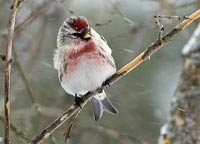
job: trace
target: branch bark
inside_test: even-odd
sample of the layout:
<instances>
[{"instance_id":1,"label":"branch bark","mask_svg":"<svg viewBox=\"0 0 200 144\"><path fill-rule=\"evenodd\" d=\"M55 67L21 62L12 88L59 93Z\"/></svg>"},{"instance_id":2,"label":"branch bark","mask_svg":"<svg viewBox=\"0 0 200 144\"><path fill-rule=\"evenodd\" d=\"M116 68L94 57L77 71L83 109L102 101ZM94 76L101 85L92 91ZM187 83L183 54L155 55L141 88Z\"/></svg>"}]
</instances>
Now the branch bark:
<instances>
[{"instance_id":1,"label":"branch bark","mask_svg":"<svg viewBox=\"0 0 200 144\"><path fill-rule=\"evenodd\" d=\"M9 144L10 124L10 75L11 71L12 53L12 49L14 33L15 23L17 11L20 5L22 4L23 0L14 0L12 5L10 9L9 29L8 34L8 41L6 51L6 56L5 63L6 61L5 70L5 94L4 99L5 119L5 131L4 144Z\"/></svg>"},{"instance_id":2,"label":"branch bark","mask_svg":"<svg viewBox=\"0 0 200 144\"><path fill-rule=\"evenodd\" d=\"M183 68L179 83L176 90L171 104L171 108L168 122L161 128L161 132L159 140L159 144L200 144L200 104L199 106L200 100L200 23L199 23L192 36L188 42L185 46L182 51L183 61Z\"/></svg>"},{"instance_id":3,"label":"branch bark","mask_svg":"<svg viewBox=\"0 0 200 144\"><path fill-rule=\"evenodd\" d=\"M113 76L110 77L108 81L110 86L116 82L140 64L146 60L153 54L166 44L170 42L175 35L195 20L199 18L200 16L200 9L199 9L190 16L188 17L190 18L183 21L173 29L173 30L163 37L162 38L162 43L160 43L160 40L157 40L153 43L143 52L133 60L129 63L116 72ZM28 144L37 144L41 142L45 139L49 137L50 133L51 134L67 120L73 116L80 108L80 107L74 104L68 109L60 116L48 126L38 135L29 142ZM109 86L105 85L100 86L98 89L92 92L89 92L82 97L84 102L82 105L83 108L85 106L90 99L100 91L105 89Z\"/></svg>"}]
</instances>

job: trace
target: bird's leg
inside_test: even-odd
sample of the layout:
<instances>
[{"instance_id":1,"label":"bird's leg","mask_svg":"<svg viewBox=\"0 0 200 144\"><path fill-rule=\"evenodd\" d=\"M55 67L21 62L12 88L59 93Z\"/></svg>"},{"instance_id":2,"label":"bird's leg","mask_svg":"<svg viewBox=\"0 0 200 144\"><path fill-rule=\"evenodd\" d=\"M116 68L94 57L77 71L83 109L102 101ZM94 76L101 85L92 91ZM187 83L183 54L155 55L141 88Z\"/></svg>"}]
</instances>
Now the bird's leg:
<instances>
[{"instance_id":1,"label":"bird's leg","mask_svg":"<svg viewBox=\"0 0 200 144\"><path fill-rule=\"evenodd\" d=\"M105 80L102 84L102 86L110 87L110 78L109 78Z\"/></svg>"},{"instance_id":2,"label":"bird's leg","mask_svg":"<svg viewBox=\"0 0 200 144\"><path fill-rule=\"evenodd\" d=\"M102 84L102 86L109 87L110 87L110 78L106 79ZM103 91L102 87L98 88L97 89L98 93L102 93Z\"/></svg>"},{"instance_id":3,"label":"bird's leg","mask_svg":"<svg viewBox=\"0 0 200 144\"><path fill-rule=\"evenodd\" d=\"M74 100L75 104L81 108L82 109L81 103L82 104L84 102L83 99L76 94L75 95L75 99Z\"/></svg>"}]
</instances>

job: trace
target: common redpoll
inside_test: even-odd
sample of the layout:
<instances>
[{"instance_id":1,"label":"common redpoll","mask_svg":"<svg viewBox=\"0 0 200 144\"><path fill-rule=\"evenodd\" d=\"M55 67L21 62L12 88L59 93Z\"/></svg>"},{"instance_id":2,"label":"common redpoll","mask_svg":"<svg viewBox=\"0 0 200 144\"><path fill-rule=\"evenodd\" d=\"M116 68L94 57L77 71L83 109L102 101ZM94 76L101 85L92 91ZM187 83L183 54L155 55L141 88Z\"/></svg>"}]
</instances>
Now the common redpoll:
<instances>
[{"instance_id":1,"label":"common redpoll","mask_svg":"<svg viewBox=\"0 0 200 144\"><path fill-rule=\"evenodd\" d=\"M58 70L58 74L61 85L66 92L72 95L77 96L81 99L81 96L88 92L88 91L92 91L96 89L100 86L112 75L116 72L116 68L114 60L111 54L112 52L106 41L97 32L92 29L85 18L81 17L71 16L70 18L66 19L60 28L58 33L57 40L57 49L55 50L54 61L54 68ZM104 90L102 92L94 96L91 101L92 101L94 117L97 122L102 116L104 110L111 113L117 113L116 108L110 102L106 96Z\"/></svg>"}]
</instances>

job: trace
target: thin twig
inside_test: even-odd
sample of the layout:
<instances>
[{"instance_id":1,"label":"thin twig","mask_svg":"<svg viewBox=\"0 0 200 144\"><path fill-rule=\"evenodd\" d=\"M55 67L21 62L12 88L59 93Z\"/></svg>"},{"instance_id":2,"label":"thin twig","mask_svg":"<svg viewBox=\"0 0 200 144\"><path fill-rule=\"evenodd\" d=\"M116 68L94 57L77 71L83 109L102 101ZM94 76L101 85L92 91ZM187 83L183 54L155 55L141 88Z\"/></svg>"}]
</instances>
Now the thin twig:
<instances>
[{"instance_id":1,"label":"thin twig","mask_svg":"<svg viewBox=\"0 0 200 144\"><path fill-rule=\"evenodd\" d=\"M95 23L95 26L103 26L107 25L113 21L111 19L106 22L102 23Z\"/></svg>"},{"instance_id":2,"label":"thin twig","mask_svg":"<svg viewBox=\"0 0 200 144\"><path fill-rule=\"evenodd\" d=\"M80 113L82 109L80 109L75 116L69 127L67 129L66 133L64 133L64 138L65 144L68 144L71 137L71 135L72 129L75 124L75 122Z\"/></svg>"},{"instance_id":3,"label":"thin twig","mask_svg":"<svg viewBox=\"0 0 200 144\"><path fill-rule=\"evenodd\" d=\"M39 57L41 53L42 49L43 48L41 48L44 42L45 37L46 37L45 35L49 29L48 28L46 25L47 25L48 21L44 18L42 23L37 34L32 38L35 39L31 41L29 45L33 45L34 44L35 46L35 40L38 39L39 39L37 43L37 46L32 50L34 51L31 51L30 59L29 60L29 64L27 68L29 71L31 68L37 61L36 61Z\"/></svg>"},{"instance_id":4,"label":"thin twig","mask_svg":"<svg viewBox=\"0 0 200 144\"><path fill-rule=\"evenodd\" d=\"M159 16L157 14L155 17L154 15L155 22L159 29L158 39L160 42L161 43L162 43L162 39L164 28L165 27L161 24L161 20Z\"/></svg>"},{"instance_id":5,"label":"thin twig","mask_svg":"<svg viewBox=\"0 0 200 144\"><path fill-rule=\"evenodd\" d=\"M121 132L116 131L116 130L101 126L98 126L94 125L96 126L84 127L79 126L81 125L76 125L76 127L74 129L75 134L80 132L80 131L84 133L85 132L91 131L90 132L92 133L97 132L101 134L103 136L104 136L116 139L120 141L122 143L124 143L126 141L130 141L131 144L144 144L145 142L145 141L138 139L138 138L131 135L128 135L124 134L126 135L121 134Z\"/></svg>"},{"instance_id":6,"label":"thin twig","mask_svg":"<svg viewBox=\"0 0 200 144\"><path fill-rule=\"evenodd\" d=\"M33 95L33 93L29 83L24 72L23 71L20 63L18 59L18 57L14 49L13 51L13 55L15 60L15 64L20 74L26 90L28 94L28 95L30 98L32 104L36 104L36 101Z\"/></svg>"},{"instance_id":7,"label":"thin twig","mask_svg":"<svg viewBox=\"0 0 200 144\"><path fill-rule=\"evenodd\" d=\"M43 119L44 117L44 115L41 110L41 107L37 102L34 96L33 92L31 88L31 85L30 85L24 72L18 59L18 57L15 51L15 50L14 48L13 53L15 61L15 64L20 74L26 90L33 106L34 106L34 108L36 111L39 117L40 115ZM21 131L17 131L17 128L15 127L11 124L11 129L19 136L23 138L27 138L25 139L27 144L28 140L29 141L31 140L26 137L23 136L25 136ZM51 140L52 144L55 144L56 142L55 138L52 136L50 140ZM44 123L45 120L41 119L40 118L40 123Z\"/></svg>"},{"instance_id":8,"label":"thin twig","mask_svg":"<svg viewBox=\"0 0 200 144\"><path fill-rule=\"evenodd\" d=\"M200 9L195 12L189 17L191 19L187 19L183 21L173 29L173 30L163 37L162 38L162 43L158 40L153 43L143 52L133 60L129 63L116 72L110 79L109 77L109 85L111 85L118 81L119 80L125 75L136 67L140 64L146 60L153 54L166 44L170 42L175 35L191 23L196 19L200 17ZM49 137L50 133L51 134L67 120L73 116L80 108L80 107L74 104L68 109L60 116L48 126L38 135L31 140L28 144L37 144L41 142L45 139ZM107 88L107 85L103 85L96 90L92 92L89 92L82 97L82 98L84 102L82 105L82 107L88 103L94 95L98 94L99 90L103 90Z\"/></svg>"},{"instance_id":9,"label":"thin twig","mask_svg":"<svg viewBox=\"0 0 200 144\"><path fill-rule=\"evenodd\" d=\"M19 130L15 125L11 123L10 126L11 130L21 139L23 143L27 143L30 139L22 132L24 131ZM0 122L1 120L4 124L5 123L5 119L1 114L0 117Z\"/></svg>"},{"instance_id":10,"label":"thin twig","mask_svg":"<svg viewBox=\"0 0 200 144\"><path fill-rule=\"evenodd\" d=\"M120 1L115 2L115 3L110 0L109 1L113 7L119 14L124 20L124 21L130 25L136 25L136 23L129 19L126 15L122 9L119 5L118 2Z\"/></svg>"},{"instance_id":11,"label":"thin twig","mask_svg":"<svg viewBox=\"0 0 200 144\"><path fill-rule=\"evenodd\" d=\"M20 32L26 27L32 23L36 18L40 17L40 16L45 14L46 10L48 7L51 1L49 0L47 1L46 1L40 6L30 14L31 15L27 17L22 23L17 26L16 25L15 32L15 33L19 33Z\"/></svg>"},{"instance_id":12,"label":"thin twig","mask_svg":"<svg viewBox=\"0 0 200 144\"><path fill-rule=\"evenodd\" d=\"M10 9L9 27L8 38L8 42L6 50L6 56L5 77L5 96L4 100L5 118L5 131L4 144L9 144L10 126L10 79L11 69L12 53L12 49L14 33L15 24L16 16L17 11L19 7L23 2L22 0L14 0L12 5Z\"/></svg>"},{"instance_id":13,"label":"thin twig","mask_svg":"<svg viewBox=\"0 0 200 144\"><path fill-rule=\"evenodd\" d=\"M34 96L31 86L28 81L27 77L24 71L23 70L17 55L14 48L13 53L15 61L15 64L20 74L26 90L31 101L32 105L36 112L37 112L38 116L44 117L43 113L41 111L41 107L37 102ZM45 0L45 2L44 2L39 6L21 23L15 27L15 37L16 37L18 33L19 33L31 24L36 19L41 16L45 15L46 13L47 8L49 7L52 1L50 0ZM44 123L45 120L41 119L40 118L40 123ZM45 22L46 22L45 20L44 24L45 26ZM34 54L31 56L35 56ZM36 51L39 50L38 48ZM41 43L40 41L39 45Z\"/></svg>"},{"instance_id":14,"label":"thin twig","mask_svg":"<svg viewBox=\"0 0 200 144\"><path fill-rule=\"evenodd\" d=\"M181 81L177 86L173 98L172 98L168 121L161 127L160 134L158 141L158 144L167 144L176 143L183 144L196 143L196 144L200 143L199 134L199 111L200 93L199 91L200 87L199 83L200 81L199 76L200 78L200 69L199 65L200 59L200 40L199 42L200 36L200 22L193 32L193 33L189 40L185 45L182 50L183 66L179 81Z\"/></svg>"}]
</instances>

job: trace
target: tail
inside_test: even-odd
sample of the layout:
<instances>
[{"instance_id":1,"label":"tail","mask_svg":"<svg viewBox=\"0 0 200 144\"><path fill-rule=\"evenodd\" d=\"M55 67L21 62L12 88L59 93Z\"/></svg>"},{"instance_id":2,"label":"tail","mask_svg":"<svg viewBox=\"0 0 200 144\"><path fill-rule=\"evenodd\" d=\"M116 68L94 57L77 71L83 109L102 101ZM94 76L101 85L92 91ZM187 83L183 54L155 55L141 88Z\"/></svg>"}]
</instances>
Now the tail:
<instances>
[{"instance_id":1,"label":"tail","mask_svg":"<svg viewBox=\"0 0 200 144\"><path fill-rule=\"evenodd\" d=\"M91 101L92 101L93 110L94 114L94 119L97 121L101 118L104 110L110 113L114 114L118 113L117 109L114 106L109 100L106 96L105 92L103 90L103 92L93 97Z\"/></svg>"}]
</instances>

